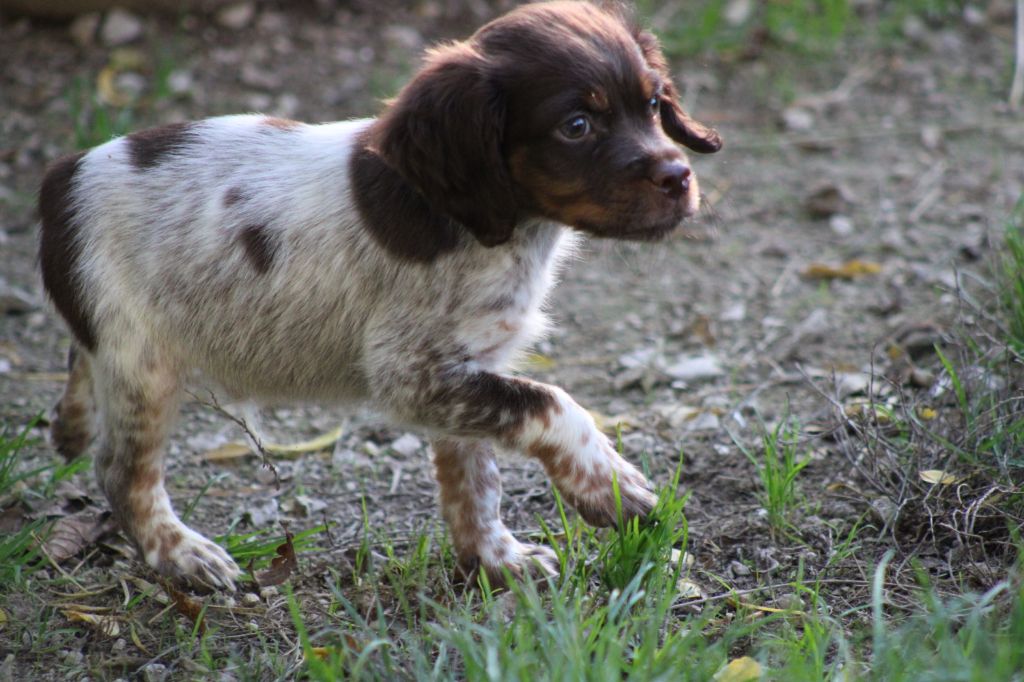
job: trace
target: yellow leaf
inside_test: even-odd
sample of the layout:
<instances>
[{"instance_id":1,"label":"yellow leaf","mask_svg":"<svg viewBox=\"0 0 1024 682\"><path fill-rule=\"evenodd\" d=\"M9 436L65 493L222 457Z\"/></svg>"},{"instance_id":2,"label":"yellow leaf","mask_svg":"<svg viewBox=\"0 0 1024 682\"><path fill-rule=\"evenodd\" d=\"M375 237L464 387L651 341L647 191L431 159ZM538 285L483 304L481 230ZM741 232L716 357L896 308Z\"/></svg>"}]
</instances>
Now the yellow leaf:
<instances>
[{"instance_id":1,"label":"yellow leaf","mask_svg":"<svg viewBox=\"0 0 1024 682\"><path fill-rule=\"evenodd\" d=\"M949 485L957 483L961 479L952 474L939 470L923 470L918 473L921 480L932 485Z\"/></svg>"},{"instance_id":2,"label":"yellow leaf","mask_svg":"<svg viewBox=\"0 0 1024 682\"><path fill-rule=\"evenodd\" d=\"M5 626L8 621L8 617L5 611L0 607L0 630L2 630Z\"/></svg>"},{"instance_id":3,"label":"yellow leaf","mask_svg":"<svg viewBox=\"0 0 1024 682\"><path fill-rule=\"evenodd\" d=\"M716 673L712 679L715 682L749 682L760 679L763 670L758 662L751 658L745 656L740 658L734 659Z\"/></svg>"},{"instance_id":4,"label":"yellow leaf","mask_svg":"<svg viewBox=\"0 0 1024 682\"><path fill-rule=\"evenodd\" d=\"M682 599L701 599L705 597L703 590L696 583L686 579L679 579L676 584L676 588L677 596Z\"/></svg>"},{"instance_id":5,"label":"yellow leaf","mask_svg":"<svg viewBox=\"0 0 1024 682\"><path fill-rule=\"evenodd\" d=\"M525 370L528 369L543 371L553 369L557 364L555 360L543 354L534 352L525 354L517 364L520 367Z\"/></svg>"},{"instance_id":6,"label":"yellow leaf","mask_svg":"<svg viewBox=\"0 0 1024 682\"><path fill-rule=\"evenodd\" d=\"M123 107L130 103L130 98L119 90L117 88L115 82L117 71L109 65L101 69L97 77L96 88L99 99L106 104L117 107Z\"/></svg>"},{"instance_id":7,"label":"yellow leaf","mask_svg":"<svg viewBox=\"0 0 1024 682\"><path fill-rule=\"evenodd\" d=\"M925 421L929 421L935 419L937 415L937 411L932 408L926 407L919 407L917 411L919 418Z\"/></svg>"},{"instance_id":8,"label":"yellow leaf","mask_svg":"<svg viewBox=\"0 0 1024 682\"><path fill-rule=\"evenodd\" d=\"M110 616L101 616L76 609L69 608L62 611L69 620L85 623L94 629L109 637L117 637L120 633L120 626L116 619Z\"/></svg>"},{"instance_id":9,"label":"yellow leaf","mask_svg":"<svg viewBox=\"0 0 1024 682\"><path fill-rule=\"evenodd\" d=\"M609 416L593 410L587 410L594 419L597 427L602 432L613 435L618 428L624 433L629 431L639 426L639 422L633 417L627 414L621 414Z\"/></svg>"},{"instance_id":10,"label":"yellow leaf","mask_svg":"<svg viewBox=\"0 0 1024 682\"><path fill-rule=\"evenodd\" d=\"M803 276L809 279L844 279L851 280L860 276L876 274L881 272L881 264L855 259L838 266L833 266L821 263L810 263L803 272Z\"/></svg>"},{"instance_id":11,"label":"yellow leaf","mask_svg":"<svg viewBox=\"0 0 1024 682\"><path fill-rule=\"evenodd\" d=\"M313 655L318 659L322 661L327 660L330 656L331 652L330 648L326 647L311 647L310 650Z\"/></svg>"},{"instance_id":12,"label":"yellow leaf","mask_svg":"<svg viewBox=\"0 0 1024 682\"><path fill-rule=\"evenodd\" d=\"M201 456L208 461L221 461L237 459L252 454L252 450L248 444L237 442L229 442L206 452Z\"/></svg>"},{"instance_id":13,"label":"yellow leaf","mask_svg":"<svg viewBox=\"0 0 1024 682\"><path fill-rule=\"evenodd\" d=\"M291 444L283 444L263 443L264 449L271 454L286 455L292 455L323 450L333 445L343 435L343 427L340 426L333 430L315 438L297 443Z\"/></svg>"}]
</instances>

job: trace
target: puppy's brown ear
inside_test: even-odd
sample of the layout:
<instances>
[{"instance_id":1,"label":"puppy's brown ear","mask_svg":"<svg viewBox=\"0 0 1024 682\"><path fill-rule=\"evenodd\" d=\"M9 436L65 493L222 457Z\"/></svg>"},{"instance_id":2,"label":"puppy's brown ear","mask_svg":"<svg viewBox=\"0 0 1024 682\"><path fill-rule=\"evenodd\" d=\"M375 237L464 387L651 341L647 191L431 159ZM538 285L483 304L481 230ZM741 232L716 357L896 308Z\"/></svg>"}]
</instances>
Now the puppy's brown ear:
<instances>
[{"instance_id":1,"label":"puppy's brown ear","mask_svg":"<svg viewBox=\"0 0 1024 682\"><path fill-rule=\"evenodd\" d=\"M658 39L648 31L637 31L635 38L649 66L658 72L663 78L663 86L660 101L660 113L663 129L669 137L692 150L702 153L714 153L722 147L722 140L717 131L693 119L681 108L677 91L672 83L668 65L661 50Z\"/></svg>"},{"instance_id":2,"label":"puppy's brown ear","mask_svg":"<svg viewBox=\"0 0 1024 682\"><path fill-rule=\"evenodd\" d=\"M487 79L484 59L468 44L458 43L437 49L428 54L426 66L399 94L379 121L378 150L384 159L421 193L431 207L450 216L463 225L485 246L494 246L509 240L516 221L517 207L502 151L502 142L505 126L505 107L499 91Z\"/></svg>"}]
</instances>

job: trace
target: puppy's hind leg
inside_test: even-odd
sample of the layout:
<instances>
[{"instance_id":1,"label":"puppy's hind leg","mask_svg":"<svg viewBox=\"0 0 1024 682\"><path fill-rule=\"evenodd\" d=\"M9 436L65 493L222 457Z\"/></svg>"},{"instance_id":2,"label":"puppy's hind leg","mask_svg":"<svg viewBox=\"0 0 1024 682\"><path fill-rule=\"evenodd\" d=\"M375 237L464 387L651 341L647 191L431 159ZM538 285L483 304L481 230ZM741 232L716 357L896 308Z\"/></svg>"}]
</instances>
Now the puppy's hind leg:
<instances>
[{"instance_id":1,"label":"puppy's hind leg","mask_svg":"<svg viewBox=\"0 0 1024 682\"><path fill-rule=\"evenodd\" d=\"M93 439L95 427L95 405L90 360L89 356L73 344L69 350L68 365L69 377L62 396L52 410L50 418L50 438L52 446L69 462L84 452Z\"/></svg>"},{"instance_id":2,"label":"puppy's hind leg","mask_svg":"<svg viewBox=\"0 0 1024 682\"><path fill-rule=\"evenodd\" d=\"M233 580L240 571L225 550L184 525L174 512L164 485L165 468L164 445L180 401L180 380L176 373L143 350L141 358L107 357L93 363L102 428L96 463L98 478L117 519L136 545L147 563L160 573L201 586L234 590Z\"/></svg>"},{"instance_id":3,"label":"puppy's hind leg","mask_svg":"<svg viewBox=\"0 0 1024 682\"><path fill-rule=\"evenodd\" d=\"M433 440L435 473L440 489L440 502L442 514L447 522L461 572L471 579L477 570L485 572L492 588L506 586L506 571L518 580L527 574L542 577L558 575L558 559L549 547L518 542L502 522L500 516L501 485L497 463L491 446L481 440L445 438Z\"/></svg>"}]
</instances>

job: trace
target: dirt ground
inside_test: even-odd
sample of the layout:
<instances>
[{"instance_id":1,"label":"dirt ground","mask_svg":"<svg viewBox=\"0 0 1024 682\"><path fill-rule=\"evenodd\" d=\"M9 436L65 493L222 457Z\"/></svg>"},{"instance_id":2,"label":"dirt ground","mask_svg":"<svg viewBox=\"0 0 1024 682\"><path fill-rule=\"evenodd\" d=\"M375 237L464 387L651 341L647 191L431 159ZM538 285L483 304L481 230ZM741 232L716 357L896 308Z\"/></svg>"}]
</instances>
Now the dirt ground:
<instances>
[{"instance_id":1,"label":"dirt ground","mask_svg":"<svg viewBox=\"0 0 1024 682\"><path fill-rule=\"evenodd\" d=\"M790 580L801 561L807 574L857 578L885 547L831 567L836 545L860 518L869 539L883 534L874 491L829 433L834 408L827 395L844 405L865 394L869 371L896 371L886 348L909 339L924 350L920 367L930 367L927 348L950 334L962 311L955 292L957 281L982 281L1005 218L1024 188L1024 120L1006 108L1012 50L1010 3L993 2L974 19L904 25L894 38L864 35L824 59L766 47L742 55L677 58L673 65L689 111L721 132L726 144L720 154L692 159L708 207L700 218L667 243L640 246L590 241L550 300L556 328L523 373L562 386L588 408L622 425L625 456L646 463L658 485L667 483L682 454L696 581L716 591L715 575L737 588ZM141 37L119 53L96 38L74 40L67 25L5 16L0 22L0 306L0 422L20 426L50 407L60 392L69 333L45 304L34 266L37 229L33 198L45 164L75 146L76 87L94 88L104 73L113 78L114 94L135 99L132 127L250 110L314 121L373 115L407 77L424 47L439 39L466 35L503 5L439 0L402 8L371 2L259 5L243 27L208 18L143 17ZM263 426L272 441L297 442L345 424L345 434L331 450L279 461L280 487L254 457L211 461L210 451L243 435L237 426L205 405L188 403L170 443L168 486L179 510L209 484L190 523L211 536L237 519L237 531L287 522L293 531L331 521L331 547L301 557L311 591L325 567L340 563L363 534L361 495L366 498L369 523L396 541L439 524L426 441L360 413L307 405L263 412ZM768 532L754 468L733 440L756 446L760 421L772 426L788 414L805 426L801 449L814 459L801 475L800 543ZM515 530L535 529L535 514L552 519L556 507L540 467L516 458L504 464L506 522ZM867 266L849 279L814 271L816 265L838 267L856 260ZM855 602L863 591L852 582L829 595L836 608ZM932 388L927 371L906 379L906 389L925 395ZM94 552L80 569L104 571L112 560ZM39 463L51 462L56 454L42 445L28 453ZM77 479L95 501L101 499L91 474ZM984 588L991 575L979 572L972 587Z\"/></svg>"}]
</instances>

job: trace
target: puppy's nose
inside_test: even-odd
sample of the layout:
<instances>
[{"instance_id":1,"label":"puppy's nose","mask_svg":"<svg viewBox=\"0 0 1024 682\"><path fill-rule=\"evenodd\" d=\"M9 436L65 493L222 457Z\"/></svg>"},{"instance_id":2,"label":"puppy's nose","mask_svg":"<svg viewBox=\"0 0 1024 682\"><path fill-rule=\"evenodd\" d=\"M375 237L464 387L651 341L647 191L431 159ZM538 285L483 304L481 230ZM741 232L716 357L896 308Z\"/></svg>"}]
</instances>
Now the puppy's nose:
<instances>
[{"instance_id":1,"label":"puppy's nose","mask_svg":"<svg viewBox=\"0 0 1024 682\"><path fill-rule=\"evenodd\" d=\"M652 169L649 179L663 194L672 199L678 199L688 191L691 172L690 168L680 159L658 160Z\"/></svg>"}]
</instances>

